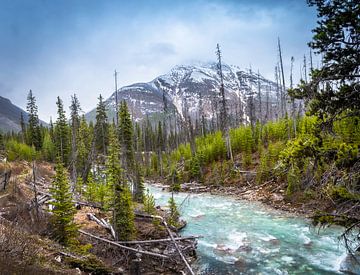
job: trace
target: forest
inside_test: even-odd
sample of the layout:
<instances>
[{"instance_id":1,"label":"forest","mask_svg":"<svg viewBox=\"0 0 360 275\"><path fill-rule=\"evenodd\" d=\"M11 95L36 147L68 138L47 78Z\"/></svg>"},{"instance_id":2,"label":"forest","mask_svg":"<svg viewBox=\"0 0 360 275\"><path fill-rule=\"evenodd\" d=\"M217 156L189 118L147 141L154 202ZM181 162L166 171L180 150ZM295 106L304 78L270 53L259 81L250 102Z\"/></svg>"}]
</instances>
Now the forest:
<instances>
[{"instance_id":1,"label":"forest","mask_svg":"<svg viewBox=\"0 0 360 275\"><path fill-rule=\"evenodd\" d=\"M246 113L241 113L226 99L222 68L222 54L219 43L216 48L217 67L220 84L217 97L212 99L213 116L209 119L205 117L201 101L195 117L191 116L185 105L184 116L169 108L164 94L162 114L135 121L125 101L116 102L114 119L110 120L104 98L99 94L95 121L86 121L77 94L72 95L68 113L60 96L56 99L57 119L44 126L39 122L36 92L29 91L27 101L28 122L21 118L21 132L0 133L1 171L13 173L7 190L1 191L0 195L9 194L7 203L1 202L4 210L8 203L18 204L0 217L0 239L0 258L5 259L11 254L11 259L17 267L8 272L19 272L32 266L34 272L64 271L66 265L93 274L122 273L114 267L119 265L132 274L140 274L160 265L161 261L175 261L156 272L175 273L183 271L195 274L190 265L194 257L195 238L176 242L176 238L181 239L177 232L186 225L181 216L181 204L175 202L174 195L179 192L200 193L204 192L243 198L245 193L260 196L263 203L310 218L315 228L342 226L341 238L349 254L359 255L360 247L360 108L359 64L360 56L360 4L356 1L331 1L309 0L308 4L317 8L318 22L309 45L309 56L304 58L302 79L298 85L293 84L293 58L291 62L290 80L285 80L280 39L278 45L279 62L275 69L277 102L269 102L269 96L261 93L252 93L246 99ZM172 194L165 209L158 208L148 186L159 182ZM149 239L166 239L174 245L167 254L142 244ZM43 264L54 250L65 260L52 264ZM312 55L321 56L321 66L312 65ZM93 223L104 232L92 230L89 223ZM32 249L39 251L39 257L30 254ZM111 256L118 261L109 265ZM257 73L251 73L256 83ZM0 259L0 266L7 265ZM138 241L138 246L130 245Z\"/></svg>"}]
</instances>

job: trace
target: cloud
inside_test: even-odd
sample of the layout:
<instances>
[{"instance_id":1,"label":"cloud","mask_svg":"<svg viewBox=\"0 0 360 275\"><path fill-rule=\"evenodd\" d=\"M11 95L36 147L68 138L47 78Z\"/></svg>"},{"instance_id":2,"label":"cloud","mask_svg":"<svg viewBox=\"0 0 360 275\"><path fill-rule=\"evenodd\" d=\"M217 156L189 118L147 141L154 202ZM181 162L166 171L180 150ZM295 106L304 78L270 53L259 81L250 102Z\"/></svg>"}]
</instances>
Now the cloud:
<instances>
[{"instance_id":1,"label":"cloud","mask_svg":"<svg viewBox=\"0 0 360 275\"><path fill-rule=\"evenodd\" d=\"M66 107L70 105L70 96L74 93L78 94L83 110L87 111L96 106L98 93L108 97L114 90L113 72L115 68L119 73L119 86L126 85L136 82L146 82L168 71L177 64L185 64L195 61L207 61L214 60L216 42L221 44L225 63L238 65L243 68L251 66L269 78L273 78L274 67L277 61L276 42L279 35L282 40L285 68L288 73L291 55L295 57L298 62L302 62L302 55L307 52L306 43L311 37L310 31L315 21L315 14L303 4L299 5L299 1L251 1L139 1L127 4L122 1L79 1L73 7L70 1L44 1L45 5L36 5L28 12L19 6L10 9L0 22L4 21L3 27L0 27L0 35L6 38L6 42L0 48L0 81L7 89L0 87L2 94L9 97L20 106L25 107L27 90L32 89L38 99L40 117L48 121L49 116L56 117L56 96L62 96Z\"/></svg>"}]
</instances>

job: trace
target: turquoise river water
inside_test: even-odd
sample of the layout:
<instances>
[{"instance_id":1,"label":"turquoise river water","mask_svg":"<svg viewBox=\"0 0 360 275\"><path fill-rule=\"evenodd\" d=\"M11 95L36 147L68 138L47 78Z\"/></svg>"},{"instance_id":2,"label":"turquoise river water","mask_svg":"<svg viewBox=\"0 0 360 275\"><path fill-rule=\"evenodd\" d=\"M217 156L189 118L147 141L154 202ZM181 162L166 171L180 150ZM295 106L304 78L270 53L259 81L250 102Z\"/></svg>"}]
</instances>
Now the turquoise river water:
<instances>
[{"instance_id":1,"label":"turquoise river water","mask_svg":"<svg viewBox=\"0 0 360 275\"><path fill-rule=\"evenodd\" d=\"M281 211L277 211L262 204L218 195L178 193L173 195L178 204L183 203L179 210L183 219L187 221L187 226L181 232L182 236L191 235L202 235L198 242L198 260L193 266L198 274L342 274L338 271L341 260L345 257L345 249L337 237L341 234L341 228L329 228L325 230L319 230L311 226L310 221L303 218L292 216ZM155 198L157 205L166 206L171 194L156 186L147 186Z\"/></svg>"}]
</instances>

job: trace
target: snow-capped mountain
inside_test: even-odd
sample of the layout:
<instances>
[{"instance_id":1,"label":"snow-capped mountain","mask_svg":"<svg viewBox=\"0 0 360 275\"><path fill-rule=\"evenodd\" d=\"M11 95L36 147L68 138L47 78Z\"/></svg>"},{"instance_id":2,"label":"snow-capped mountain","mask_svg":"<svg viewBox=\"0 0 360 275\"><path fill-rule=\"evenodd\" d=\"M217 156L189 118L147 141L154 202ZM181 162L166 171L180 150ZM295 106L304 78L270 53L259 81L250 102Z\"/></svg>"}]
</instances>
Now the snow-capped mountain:
<instances>
[{"instance_id":1,"label":"snow-capped mountain","mask_svg":"<svg viewBox=\"0 0 360 275\"><path fill-rule=\"evenodd\" d=\"M196 65L180 65L173 68L169 73L162 75L147 83L137 83L120 88L117 93L119 102L123 100L127 102L134 119L138 121L147 116L155 115L164 111L164 101L168 109L175 111L183 118L185 109L192 118L199 116L199 107L202 106L205 117L210 118L214 115L214 105L218 101L220 82L216 63L205 63ZM259 104L259 87L263 106L265 102L270 102L270 108L276 100L277 85L272 81L266 79L260 75L249 70L243 71L237 66L224 65L222 67L226 99L230 113L241 115L243 120L247 120L247 111L248 99L252 96L254 104ZM109 119L113 119L115 107L115 93L113 93L110 98L106 100L109 111ZM90 120L95 119L95 108L85 116Z\"/></svg>"}]
</instances>

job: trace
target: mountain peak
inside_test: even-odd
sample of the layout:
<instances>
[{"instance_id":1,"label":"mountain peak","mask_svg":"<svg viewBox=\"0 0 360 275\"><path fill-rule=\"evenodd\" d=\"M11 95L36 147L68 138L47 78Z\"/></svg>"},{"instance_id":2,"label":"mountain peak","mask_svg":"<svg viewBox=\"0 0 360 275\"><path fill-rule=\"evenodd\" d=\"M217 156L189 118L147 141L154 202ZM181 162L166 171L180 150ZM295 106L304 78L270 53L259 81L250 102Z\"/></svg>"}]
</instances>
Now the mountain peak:
<instances>
[{"instance_id":1,"label":"mountain peak","mask_svg":"<svg viewBox=\"0 0 360 275\"><path fill-rule=\"evenodd\" d=\"M121 88L117 91L119 101L124 100L127 102L134 119L138 121L147 116L153 116L164 112L164 104L163 100L165 95L168 108L183 117L185 109L193 119L199 117L198 111L201 97L205 117L210 118L214 115L214 100L218 95L220 84L220 80L217 68L217 63L213 62L194 62L188 65L179 65L175 66L167 73L162 75L147 83L136 83ZM268 93L271 98L275 97L276 84L256 74L241 70L238 66L223 64L222 66L226 99L233 108L238 108L237 112L242 114L244 120L247 120L246 112L247 98L258 93L258 86L263 94ZM115 92L106 102L109 109L109 118L112 119L115 112ZM95 119L95 109L86 115L89 120Z\"/></svg>"}]
</instances>

